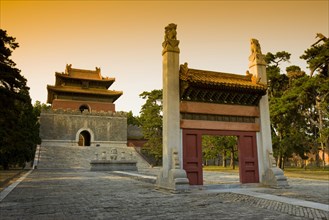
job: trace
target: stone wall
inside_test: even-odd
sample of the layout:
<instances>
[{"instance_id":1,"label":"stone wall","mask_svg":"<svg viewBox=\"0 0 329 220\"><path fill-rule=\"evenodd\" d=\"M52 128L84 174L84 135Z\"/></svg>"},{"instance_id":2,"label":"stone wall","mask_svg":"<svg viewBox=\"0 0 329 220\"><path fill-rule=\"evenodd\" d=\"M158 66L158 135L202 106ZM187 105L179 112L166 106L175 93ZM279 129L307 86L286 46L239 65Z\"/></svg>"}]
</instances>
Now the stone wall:
<instances>
[{"instance_id":1,"label":"stone wall","mask_svg":"<svg viewBox=\"0 0 329 220\"><path fill-rule=\"evenodd\" d=\"M89 132L91 137L91 146L126 146L127 140L127 119L125 113L115 112L88 112L57 110L48 110L42 112L40 116L40 137L42 140L42 145L55 146L77 146L80 132L85 130Z\"/></svg>"}]
</instances>

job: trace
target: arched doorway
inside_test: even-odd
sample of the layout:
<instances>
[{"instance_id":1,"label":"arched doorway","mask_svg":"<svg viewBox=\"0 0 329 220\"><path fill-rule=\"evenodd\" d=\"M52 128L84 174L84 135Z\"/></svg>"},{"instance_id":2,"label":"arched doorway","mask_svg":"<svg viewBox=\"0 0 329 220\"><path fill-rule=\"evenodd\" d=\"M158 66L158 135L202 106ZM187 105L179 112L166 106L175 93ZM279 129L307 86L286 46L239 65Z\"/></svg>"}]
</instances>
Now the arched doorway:
<instances>
[{"instance_id":1,"label":"arched doorway","mask_svg":"<svg viewBox=\"0 0 329 220\"><path fill-rule=\"evenodd\" d=\"M82 131L81 131L79 135L78 146L90 146L91 140L91 136L89 132L85 130L84 130Z\"/></svg>"},{"instance_id":2,"label":"arched doorway","mask_svg":"<svg viewBox=\"0 0 329 220\"><path fill-rule=\"evenodd\" d=\"M79 109L79 110L82 114L84 111L89 112L90 112L90 107L88 105L84 104L80 106Z\"/></svg>"}]
</instances>

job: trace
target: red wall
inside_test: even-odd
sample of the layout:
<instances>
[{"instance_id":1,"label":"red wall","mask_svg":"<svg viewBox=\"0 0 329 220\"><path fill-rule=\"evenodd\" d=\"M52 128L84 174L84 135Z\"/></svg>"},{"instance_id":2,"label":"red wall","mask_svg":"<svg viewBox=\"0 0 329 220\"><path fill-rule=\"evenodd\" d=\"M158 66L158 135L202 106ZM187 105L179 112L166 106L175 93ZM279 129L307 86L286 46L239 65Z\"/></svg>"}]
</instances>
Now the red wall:
<instances>
[{"instance_id":1,"label":"red wall","mask_svg":"<svg viewBox=\"0 0 329 220\"><path fill-rule=\"evenodd\" d=\"M81 105L85 105L89 106L90 110L94 112L95 111L110 111L115 112L115 104L111 103L101 102L79 101L71 100L65 100L55 99L54 101L53 99L52 108L55 109L64 109L79 110L79 109Z\"/></svg>"}]
</instances>

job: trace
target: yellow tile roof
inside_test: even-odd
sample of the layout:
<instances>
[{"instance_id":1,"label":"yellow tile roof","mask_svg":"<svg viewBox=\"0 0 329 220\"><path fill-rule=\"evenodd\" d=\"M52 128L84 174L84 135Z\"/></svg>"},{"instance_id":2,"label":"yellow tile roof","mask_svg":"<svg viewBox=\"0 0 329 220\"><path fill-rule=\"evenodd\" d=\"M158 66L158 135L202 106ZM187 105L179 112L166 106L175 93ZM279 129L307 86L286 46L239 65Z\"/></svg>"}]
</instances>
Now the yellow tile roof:
<instances>
[{"instance_id":1,"label":"yellow tile roof","mask_svg":"<svg viewBox=\"0 0 329 220\"><path fill-rule=\"evenodd\" d=\"M74 93L86 94L99 95L108 96L112 96L117 97L115 96L120 96L124 93L121 91L110 90L102 89L98 89L94 88L90 89L84 89L79 87L65 86L55 86L47 85L48 92L49 91L58 92L62 92L69 93L67 92Z\"/></svg>"},{"instance_id":2,"label":"yellow tile roof","mask_svg":"<svg viewBox=\"0 0 329 220\"><path fill-rule=\"evenodd\" d=\"M113 82L115 81L115 78L113 77L100 77L102 78L97 77L93 77L93 75L85 74L84 75L80 74L69 74L71 75L64 73L60 73L56 72L55 75L57 77L65 78L66 79L70 79L70 78L74 79L83 80L96 81Z\"/></svg>"},{"instance_id":3,"label":"yellow tile roof","mask_svg":"<svg viewBox=\"0 0 329 220\"><path fill-rule=\"evenodd\" d=\"M226 73L210 71L205 70L201 70L186 68L185 67L185 71L182 67L180 70L180 80L185 81L188 83L197 84L205 86L222 86L236 88L241 88L255 90L266 90L267 86L260 83L252 82L251 74L247 75L241 75Z\"/></svg>"}]
</instances>

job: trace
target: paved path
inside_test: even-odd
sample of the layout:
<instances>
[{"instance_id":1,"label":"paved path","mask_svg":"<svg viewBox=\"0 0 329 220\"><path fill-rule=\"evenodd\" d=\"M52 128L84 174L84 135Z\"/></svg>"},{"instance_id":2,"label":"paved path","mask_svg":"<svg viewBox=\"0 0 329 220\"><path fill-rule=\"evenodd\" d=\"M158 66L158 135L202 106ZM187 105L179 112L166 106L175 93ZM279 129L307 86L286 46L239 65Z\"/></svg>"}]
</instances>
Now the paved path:
<instances>
[{"instance_id":1,"label":"paved path","mask_svg":"<svg viewBox=\"0 0 329 220\"><path fill-rule=\"evenodd\" d=\"M261 188L254 189L255 191L263 193L292 198L300 199L315 202L321 203L329 205L329 177L328 181L320 180L315 180L299 178L288 178L288 182L291 188L285 189ZM206 171L202 174L204 174L204 184L214 185L215 184L235 184L240 185L239 181L239 177L238 173L216 172L210 171Z\"/></svg>"},{"instance_id":2,"label":"paved path","mask_svg":"<svg viewBox=\"0 0 329 220\"><path fill-rule=\"evenodd\" d=\"M0 219L85 219L202 219L307 219L311 218L318 219L329 219L329 212L310 209L305 209L291 205L285 205L279 202L251 196L240 192L213 190L193 190L189 193L173 194L155 189L154 185L127 177L119 176L115 173L95 172L80 170L35 170L10 193L0 202Z\"/></svg>"}]
</instances>

